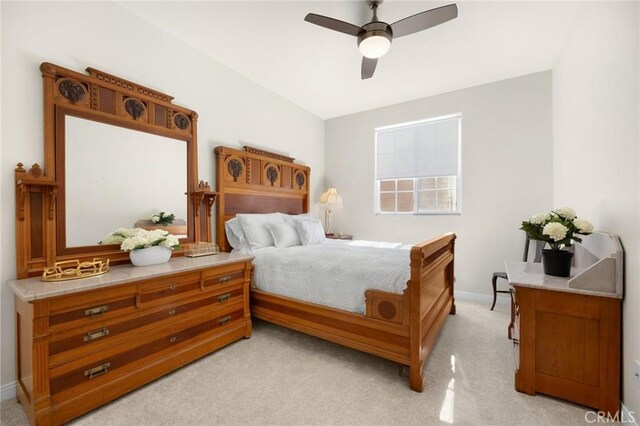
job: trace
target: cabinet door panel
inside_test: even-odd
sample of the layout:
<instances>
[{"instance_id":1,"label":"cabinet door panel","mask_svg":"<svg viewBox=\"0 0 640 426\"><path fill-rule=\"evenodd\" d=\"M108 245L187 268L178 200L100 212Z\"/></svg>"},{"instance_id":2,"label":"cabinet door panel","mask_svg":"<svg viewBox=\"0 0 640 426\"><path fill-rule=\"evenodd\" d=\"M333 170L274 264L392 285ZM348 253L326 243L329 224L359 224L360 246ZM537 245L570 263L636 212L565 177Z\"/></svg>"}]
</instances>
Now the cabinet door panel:
<instances>
[{"instance_id":1,"label":"cabinet door panel","mask_svg":"<svg viewBox=\"0 0 640 426\"><path fill-rule=\"evenodd\" d=\"M592 319L582 318L542 311L536 311L536 372L594 386L598 386L598 359L599 321Z\"/></svg>"}]
</instances>

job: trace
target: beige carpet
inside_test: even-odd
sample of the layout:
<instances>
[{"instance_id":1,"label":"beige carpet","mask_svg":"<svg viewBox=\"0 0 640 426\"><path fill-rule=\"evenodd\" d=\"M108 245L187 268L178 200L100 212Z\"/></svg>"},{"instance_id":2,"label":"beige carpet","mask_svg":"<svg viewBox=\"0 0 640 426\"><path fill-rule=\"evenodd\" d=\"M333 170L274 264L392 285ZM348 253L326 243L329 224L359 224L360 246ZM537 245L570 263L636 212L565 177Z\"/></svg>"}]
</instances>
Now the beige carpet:
<instances>
[{"instance_id":1,"label":"beige carpet","mask_svg":"<svg viewBox=\"0 0 640 426\"><path fill-rule=\"evenodd\" d=\"M586 408L543 396L532 397L518 393L513 389L513 360L512 345L506 338L508 306L500 306L492 313L485 304L457 300L457 316L450 316L426 367L426 389L422 395L409 390L407 379L399 376L397 364L273 325L256 321L253 337L233 344L77 420L77 425L113 425L280 424L412 425L437 424L584 424ZM6 425L23 425L28 423L19 405L13 401L2 402L1 424Z\"/></svg>"}]
</instances>

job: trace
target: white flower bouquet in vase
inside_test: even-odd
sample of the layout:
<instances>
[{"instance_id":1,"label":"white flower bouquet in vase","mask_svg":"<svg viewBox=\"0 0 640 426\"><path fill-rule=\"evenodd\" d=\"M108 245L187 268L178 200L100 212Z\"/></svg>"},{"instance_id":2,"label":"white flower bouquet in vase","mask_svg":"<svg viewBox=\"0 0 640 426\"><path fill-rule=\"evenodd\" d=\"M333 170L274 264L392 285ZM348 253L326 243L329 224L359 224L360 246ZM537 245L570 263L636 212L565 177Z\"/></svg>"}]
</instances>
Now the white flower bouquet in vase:
<instances>
[{"instance_id":1,"label":"white flower bouquet in vase","mask_svg":"<svg viewBox=\"0 0 640 426\"><path fill-rule=\"evenodd\" d=\"M150 231L140 228L127 229L121 228L107 235L99 244L119 244L122 251L129 252L131 262L136 266L146 266L163 263L167 262L171 257L172 250L179 247L179 241L177 237L163 230L158 229Z\"/></svg>"},{"instance_id":2,"label":"white flower bouquet in vase","mask_svg":"<svg viewBox=\"0 0 640 426\"><path fill-rule=\"evenodd\" d=\"M579 235L589 235L593 230L593 225L586 220L577 217L574 209L567 207L554 210L548 213L537 214L522 222L520 229L525 231L532 240L545 241L551 249L543 249L542 255L544 274L565 277L570 276L573 252L565 249L572 246L572 242L581 242Z\"/></svg>"},{"instance_id":3,"label":"white flower bouquet in vase","mask_svg":"<svg viewBox=\"0 0 640 426\"><path fill-rule=\"evenodd\" d=\"M153 223L158 224L162 226L166 226L171 224L173 223L175 219L175 215L172 213L162 211L157 214L152 215L150 219Z\"/></svg>"}]
</instances>

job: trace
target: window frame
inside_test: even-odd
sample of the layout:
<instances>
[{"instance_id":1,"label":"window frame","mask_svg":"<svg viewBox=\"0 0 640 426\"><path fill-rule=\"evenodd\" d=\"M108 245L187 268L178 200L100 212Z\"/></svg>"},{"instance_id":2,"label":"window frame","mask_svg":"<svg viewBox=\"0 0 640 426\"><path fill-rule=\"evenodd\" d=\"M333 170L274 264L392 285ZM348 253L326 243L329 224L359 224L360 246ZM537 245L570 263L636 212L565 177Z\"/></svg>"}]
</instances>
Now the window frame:
<instances>
[{"instance_id":1,"label":"window frame","mask_svg":"<svg viewBox=\"0 0 640 426\"><path fill-rule=\"evenodd\" d=\"M462 215L462 164L461 159L462 155L462 113L455 113L426 119L374 128L374 173L373 177L374 187L374 214L383 216L396 215L405 216L458 215ZM447 212L433 211L418 211L418 186L417 182L420 177L413 177L377 180L377 150L378 146L377 141L378 131L405 128L411 126L458 118L458 172L456 176L456 210ZM413 179L413 210L409 212L397 212L398 204L397 196L398 192L412 192L408 190L398 191L398 181ZM380 210L380 197L381 193L395 193L395 212L385 212ZM392 180L396 180L395 191L380 191L380 184L382 180L388 181Z\"/></svg>"}]
</instances>

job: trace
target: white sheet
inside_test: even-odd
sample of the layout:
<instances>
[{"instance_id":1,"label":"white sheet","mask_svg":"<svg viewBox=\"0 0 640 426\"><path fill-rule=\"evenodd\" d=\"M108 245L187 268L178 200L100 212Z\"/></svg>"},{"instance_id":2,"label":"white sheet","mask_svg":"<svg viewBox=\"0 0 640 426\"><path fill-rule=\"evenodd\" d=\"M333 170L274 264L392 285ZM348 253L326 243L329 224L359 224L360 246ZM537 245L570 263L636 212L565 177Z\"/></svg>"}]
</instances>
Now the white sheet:
<instances>
[{"instance_id":1,"label":"white sheet","mask_svg":"<svg viewBox=\"0 0 640 426\"><path fill-rule=\"evenodd\" d=\"M352 241L328 240L319 245L282 248L269 247L254 251L254 286L260 290L267 292L357 313L365 313L365 303L364 292L368 289L376 289L402 294L410 277L410 263L409 250L411 246L405 246L395 243L381 243L365 241Z\"/></svg>"}]
</instances>

